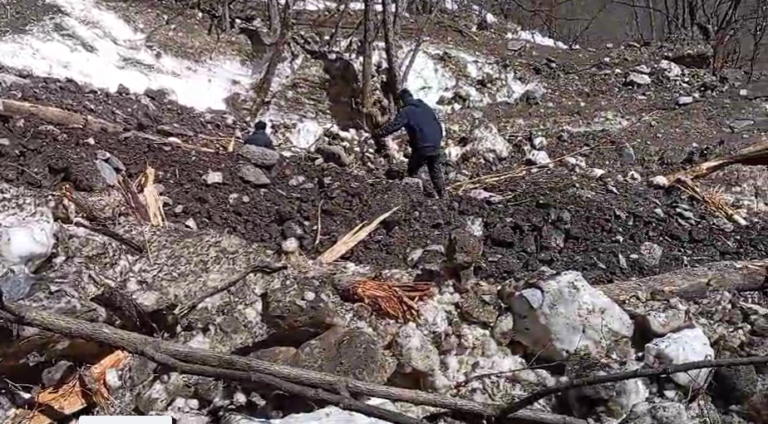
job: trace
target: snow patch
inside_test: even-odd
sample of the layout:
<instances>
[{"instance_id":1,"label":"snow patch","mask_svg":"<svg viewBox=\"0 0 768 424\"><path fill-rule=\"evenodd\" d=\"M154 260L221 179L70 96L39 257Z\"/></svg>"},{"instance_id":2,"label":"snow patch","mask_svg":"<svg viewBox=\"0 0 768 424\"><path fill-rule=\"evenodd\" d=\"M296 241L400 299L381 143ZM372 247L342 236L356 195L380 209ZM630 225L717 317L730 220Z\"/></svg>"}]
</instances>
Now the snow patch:
<instances>
[{"instance_id":1,"label":"snow patch","mask_svg":"<svg viewBox=\"0 0 768 424\"><path fill-rule=\"evenodd\" d=\"M516 33L508 33L506 37L509 39L517 39L544 46L565 49L579 49L578 44L570 47L566 44L548 37L542 35L535 31L525 30L520 30Z\"/></svg>"},{"instance_id":2,"label":"snow patch","mask_svg":"<svg viewBox=\"0 0 768 424\"><path fill-rule=\"evenodd\" d=\"M47 0L52 4L59 6L66 14L43 23L27 34L8 37L0 41L0 62L7 66L27 70L36 75L59 78L70 78L79 82L114 91L122 84L133 92L142 92L147 88L168 90L174 93L179 103L202 110L225 108L224 98L251 82L251 70L236 60L224 58L205 63L196 63L151 51L145 43L145 35L134 30L115 13L100 8L94 0Z\"/></svg>"}]
</instances>

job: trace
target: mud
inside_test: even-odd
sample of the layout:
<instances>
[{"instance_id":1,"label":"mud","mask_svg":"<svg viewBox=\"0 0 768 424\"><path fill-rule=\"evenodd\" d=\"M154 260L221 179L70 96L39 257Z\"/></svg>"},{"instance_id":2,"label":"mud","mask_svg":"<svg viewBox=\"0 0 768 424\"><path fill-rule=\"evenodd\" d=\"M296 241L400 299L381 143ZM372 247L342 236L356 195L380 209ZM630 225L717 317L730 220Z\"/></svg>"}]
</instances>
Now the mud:
<instances>
[{"instance_id":1,"label":"mud","mask_svg":"<svg viewBox=\"0 0 768 424\"><path fill-rule=\"evenodd\" d=\"M407 267L406 260L413 250L447 242L448 234L474 217L484 220L484 252L475 272L479 278L498 280L518 279L545 265L557 270L580 270L595 284L655 274L711 261L765 257L768 244L763 222L753 222L747 227L734 227L678 193L653 190L640 183L608 183L558 167L521 179L513 180L495 189L515 194L506 203L493 205L462 195L439 201L404 183L329 165L316 165L313 154L283 159L268 175L273 184L265 188L253 187L238 177L237 155L193 152L137 139L51 126L31 118L2 120L0 137L8 140L0 145L0 178L13 184L47 189L62 179L72 180L79 191L96 191L104 189L93 163L97 150L106 150L126 164L128 176L135 179L148 163L159 172L157 182L173 203L165 208L170 221L183 224L192 217L199 228L217 228L278 249L282 239L297 236L307 257L315 257L364 219L372 219L399 204L400 210L343 259L380 268ZM80 86L73 82L30 77L27 85L0 88L0 96L64 108L124 124L127 129L154 133L159 125L176 125L198 136L192 137L198 145L202 138L231 136L240 124L224 113L203 114L178 105L155 92L146 95L112 94ZM644 257L641 246L650 241L663 249L657 266ZM223 183L209 186L202 177L211 170L223 173ZM321 234L316 244L319 210Z\"/></svg>"}]
</instances>

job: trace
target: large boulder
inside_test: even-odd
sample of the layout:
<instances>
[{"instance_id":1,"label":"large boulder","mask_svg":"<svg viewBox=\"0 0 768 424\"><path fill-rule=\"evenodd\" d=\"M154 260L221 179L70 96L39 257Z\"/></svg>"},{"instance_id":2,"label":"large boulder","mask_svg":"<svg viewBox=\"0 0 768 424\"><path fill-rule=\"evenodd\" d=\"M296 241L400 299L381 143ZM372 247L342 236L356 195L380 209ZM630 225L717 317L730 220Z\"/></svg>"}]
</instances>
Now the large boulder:
<instances>
[{"instance_id":1,"label":"large boulder","mask_svg":"<svg viewBox=\"0 0 768 424\"><path fill-rule=\"evenodd\" d=\"M567 271L548 278L522 290L506 301L514 314L515 338L535 352L541 351L541 356L560 361L578 351L582 351L594 357L600 356L616 343L628 341L634 330L633 322L623 310L602 292L589 285L579 272Z\"/></svg>"},{"instance_id":2,"label":"large boulder","mask_svg":"<svg viewBox=\"0 0 768 424\"><path fill-rule=\"evenodd\" d=\"M237 149L237 153L249 161L254 165L261 168L271 168L277 163L280 157L279 153L273 150L257 146L247 145L242 145Z\"/></svg>"},{"instance_id":3,"label":"large boulder","mask_svg":"<svg viewBox=\"0 0 768 424\"><path fill-rule=\"evenodd\" d=\"M681 364L705 360L714 358L714 352L707 337L699 326L676 332L654 340L645 346L645 363L652 367L656 367ZM700 369L670 375L672 380L681 386L698 388L703 387L707 383L711 370L707 369Z\"/></svg>"}]
</instances>

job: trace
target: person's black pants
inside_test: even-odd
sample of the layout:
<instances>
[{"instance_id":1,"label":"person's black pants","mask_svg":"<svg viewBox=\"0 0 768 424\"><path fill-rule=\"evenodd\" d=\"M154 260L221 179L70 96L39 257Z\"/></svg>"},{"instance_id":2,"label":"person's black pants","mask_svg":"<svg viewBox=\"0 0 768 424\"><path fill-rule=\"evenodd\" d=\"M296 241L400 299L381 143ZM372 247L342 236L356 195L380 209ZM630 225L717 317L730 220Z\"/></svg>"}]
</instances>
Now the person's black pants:
<instances>
[{"instance_id":1,"label":"person's black pants","mask_svg":"<svg viewBox=\"0 0 768 424\"><path fill-rule=\"evenodd\" d=\"M439 198L443 198L445 194L445 185L443 172L439 152L429 153L420 152L417 150L411 152L407 170L407 175L410 177L417 177L419 172L424 165L427 166L430 178L436 193Z\"/></svg>"}]
</instances>

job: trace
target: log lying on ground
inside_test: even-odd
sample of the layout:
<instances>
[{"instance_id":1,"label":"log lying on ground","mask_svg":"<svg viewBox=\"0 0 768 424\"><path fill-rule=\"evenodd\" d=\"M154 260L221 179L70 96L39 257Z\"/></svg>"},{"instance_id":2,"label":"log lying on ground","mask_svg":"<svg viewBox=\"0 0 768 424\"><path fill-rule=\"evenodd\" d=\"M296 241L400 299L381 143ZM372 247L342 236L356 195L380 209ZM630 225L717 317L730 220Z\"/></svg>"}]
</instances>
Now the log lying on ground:
<instances>
[{"instance_id":1,"label":"log lying on ground","mask_svg":"<svg viewBox=\"0 0 768 424\"><path fill-rule=\"evenodd\" d=\"M111 123L107 121L87 115L83 115L57 108L12 100L4 99L0 99L0 115L12 117L22 117L33 116L52 124L62 125L81 128L92 131L104 131L108 133L115 133L123 131L123 127L117 124Z\"/></svg>"},{"instance_id":2,"label":"log lying on ground","mask_svg":"<svg viewBox=\"0 0 768 424\"><path fill-rule=\"evenodd\" d=\"M278 379L282 389L288 391L296 385L315 390L335 391L341 393L345 392L421 405L425 405L470 414L488 417L498 416L505 406L500 404L487 404L430 393L369 383L329 374L280 365L251 358L217 353L210 350L195 348L122 330L100 323L93 323L46 312L12 303L1 304L0 319L10 323L34 327L68 337L98 342L139 355L154 357L158 362L162 358L172 358L167 365L180 363L251 374L250 378L270 384L268 378ZM551 424L586 424L585 420L538 411L520 411L512 416L509 422L521 422ZM356 403L348 401L337 406L366 414L366 411L356 409ZM332 402L326 393L324 400ZM194 368L186 367L190 373Z\"/></svg>"},{"instance_id":3,"label":"log lying on ground","mask_svg":"<svg viewBox=\"0 0 768 424\"><path fill-rule=\"evenodd\" d=\"M768 142L762 142L743 149L732 155L716 159L699 164L688 169L670 174L666 176L667 180L672 183L679 178L685 178L696 179L703 178L715 172L725 168L731 165L738 164L749 166L768 165Z\"/></svg>"},{"instance_id":4,"label":"log lying on ground","mask_svg":"<svg viewBox=\"0 0 768 424\"><path fill-rule=\"evenodd\" d=\"M726 261L707 264L700 267L682 269L659 275L631 281L616 283L597 287L617 303L621 303L636 295L644 299L653 298L665 299L673 297L677 297L688 300L705 298L711 291L735 291L739 292L768 290L768 285L766 281L766 267L768 267L768 260L757 260L753 261Z\"/></svg>"}]
</instances>

